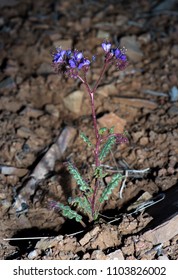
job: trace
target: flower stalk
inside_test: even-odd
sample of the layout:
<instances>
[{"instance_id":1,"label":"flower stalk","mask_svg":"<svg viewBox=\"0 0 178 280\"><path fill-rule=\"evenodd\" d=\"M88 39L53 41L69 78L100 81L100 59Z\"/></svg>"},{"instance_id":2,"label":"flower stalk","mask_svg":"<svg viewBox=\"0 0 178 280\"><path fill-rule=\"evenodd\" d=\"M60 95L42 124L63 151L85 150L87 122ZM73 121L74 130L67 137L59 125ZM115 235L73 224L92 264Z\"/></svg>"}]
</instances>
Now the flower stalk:
<instances>
[{"instance_id":1,"label":"flower stalk","mask_svg":"<svg viewBox=\"0 0 178 280\"><path fill-rule=\"evenodd\" d=\"M86 212L90 220L94 220L98 217L100 204L107 200L113 189L115 188L122 177L121 175L113 177L108 185L99 197L99 191L102 184L102 180L107 175L103 173L102 162L110 151L112 147L116 142L118 144L127 142L127 138L121 134L115 133L110 129L108 133L106 128L98 129L95 104L95 93L106 71L111 64L115 64L118 70L123 70L127 64L127 58L124 49L115 48L111 48L111 43L107 42L103 42L101 45L104 51L105 57L103 66L98 79L92 89L87 80L87 73L90 69L91 61L87 58L84 57L83 53L76 50L64 50L58 47L53 55L53 65L57 73L61 73L71 78L80 80L84 86L89 96L90 100L95 140L94 146L90 142L90 141L86 135L82 134L82 139L91 146L95 148L93 149L95 165L94 178L94 183L87 184L73 164L68 163L68 170L75 179L81 192L83 193L83 197L74 198L69 200L70 205L78 206L79 210ZM65 216L69 218L75 218L76 220L81 222L81 216L73 211L69 206L65 206L61 204L58 204L60 209Z\"/></svg>"}]
</instances>

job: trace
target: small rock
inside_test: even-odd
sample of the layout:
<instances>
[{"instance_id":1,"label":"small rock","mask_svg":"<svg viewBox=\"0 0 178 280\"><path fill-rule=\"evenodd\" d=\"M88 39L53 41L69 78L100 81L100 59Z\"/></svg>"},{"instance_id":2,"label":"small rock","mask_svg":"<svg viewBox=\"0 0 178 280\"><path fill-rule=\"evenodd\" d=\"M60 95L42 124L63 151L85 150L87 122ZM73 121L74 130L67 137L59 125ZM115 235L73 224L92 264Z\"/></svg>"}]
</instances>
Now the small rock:
<instances>
[{"instance_id":1,"label":"small rock","mask_svg":"<svg viewBox=\"0 0 178 280\"><path fill-rule=\"evenodd\" d=\"M178 214L171 219L170 220L163 223L155 228L151 230L149 230L143 234L143 238L148 241L152 242L153 245L166 242L171 239L176 235L178 234L178 226L177 228L178 220Z\"/></svg>"},{"instance_id":2,"label":"small rock","mask_svg":"<svg viewBox=\"0 0 178 280\"><path fill-rule=\"evenodd\" d=\"M90 28L91 20L91 18L89 17L82 17L81 22L82 27L85 29Z\"/></svg>"},{"instance_id":3,"label":"small rock","mask_svg":"<svg viewBox=\"0 0 178 280\"><path fill-rule=\"evenodd\" d=\"M35 250L31 251L28 255L28 259L32 260L33 259L34 259L38 256L39 252L39 250Z\"/></svg>"},{"instance_id":4,"label":"small rock","mask_svg":"<svg viewBox=\"0 0 178 280\"><path fill-rule=\"evenodd\" d=\"M100 118L99 117L98 122L101 128L103 127L107 127L109 130L113 125L114 127L114 132L118 133L122 133L124 132L124 128L126 124L126 120L119 117L115 114L111 112L111 113L106 114Z\"/></svg>"},{"instance_id":5,"label":"small rock","mask_svg":"<svg viewBox=\"0 0 178 280\"><path fill-rule=\"evenodd\" d=\"M139 42L143 43L144 44L148 44L151 40L151 34L149 33L145 33L141 35L138 37Z\"/></svg>"},{"instance_id":6,"label":"small rock","mask_svg":"<svg viewBox=\"0 0 178 280\"><path fill-rule=\"evenodd\" d=\"M37 70L37 74L40 75L45 75L53 73L54 71L49 63L45 62L43 62L39 67Z\"/></svg>"},{"instance_id":7,"label":"small rock","mask_svg":"<svg viewBox=\"0 0 178 280\"><path fill-rule=\"evenodd\" d=\"M102 250L97 250L93 251L93 253L91 255L91 259L94 260L106 260L106 256L103 252Z\"/></svg>"},{"instance_id":8,"label":"small rock","mask_svg":"<svg viewBox=\"0 0 178 280\"><path fill-rule=\"evenodd\" d=\"M54 46L57 47L61 47L63 49L70 49L72 46L72 39L68 39L64 40L60 39L62 40L58 40L54 42Z\"/></svg>"},{"instance_id":9,"label":"small rock","mask_svg":"<svg viewBox=\"0 0 178 280\"><path fill-rule=\"evenodd\" d=\"M122 251L119 249L107 255L106 256L108 260L124 260L124 257Z\"/></svg>"},{"instance_id":10,"label":"small rock","mask_svg":"<svg viewBox=\"0 0 178 280\"><path fill-rule=\"evenodd\" d=\"M174 6L177 1L178 0L163 0L165 1L161 1L158 5L157 4L153 10L154 11L169 10L171 10Z\"/></svg>"},{"instance_id":11,"label":"small rock","mask_svg":"<svg viewBox=\"0 0 178 280\"><path fill-rule=\"evenodd\" d=\"M78 114L81 112L81 108L83 99L84 93L83 91L78 90L65 97L64 100L64 104L67 109L72 112Z\"/></svg>"},{"instance_id":12,"label":"small rock","mask_svg":"<svg viewBox=\"0 0 178 280\"><path fill-rule=\"evenodd\" d=\"M166 255L161 255L163 256L159 256L158 259L159 260L169 260L168 256Z\"/></svg>"},{"instance_id":13,"label":"small rock","mask_svg":"<svg viewBox=\"0 0 178 280\"><path fill-rule=\"evenodd\" d=\"M56 105L51 104L47 104L45 107L45 111L51 115L58 118L60 114L59 115L59 110L54 106Z\"/></svg>"},{"instance_id":14,"label":"small rock","mask_svg":"<svg viewBox=\"0 0 178 280\"><path fill-rule=\"evenodd\" d=\"M168 110L168 114L172 116L177 115L178 115L178 107L177 106L173 106Z\"/></svg>"},{"instance_id":15,"label":"small rock","mask_svg":"<svg viewBox=\"0 0 178 280\"><path fill-rule=\"evenodd\" d=\"M106 39L110 37L110 33L106 31L100 30L99 30L97 34L97 38Z\"/></svg>"},{"instance_id":16,"label":"small rock","mask_svg":"<svg viewBox=\"0 0 178 280\"><path fill-rule=\"evenodd\" d=\"M171 54L175 56L176 57L178 57L178 45L174 45L171 50Z\"/></svg>"},{"instance_id":17,"label":"small rock","mask_svg":"<svg viewBox=\"0 0 178 280\"><path fill-rule=\"evenodd\" d=\"M124 15L119 14L117 17L115 22L116 26L123 27L123 25L127 23L128 22L128 18Z\"/></svg>"},{"instance_id":18,"label":"small rock","mask_svg":"<svg viewBox=\"0 0 178 280\"><path fill-rule=\"evenodd\" d=\"M140 50L140 46L136 38L136 36L124 36L126 37L122 37L120 42L121 46L124 46L127 50L127 54L128 58L134 62L138 62L142 59L143 55L142 51Z\"/></svg>"},{"instance_id":19,"label":"small rock","mask_svg":"<svg viewBox=\"0 0 178 280\"><path fill-rule=\"evenodd\" d=\"M6 78L0 82L0 89L13 88L16 86L15 83L14 79L12 77L8 77Z\"/></svg>"},{"instance_id":20,"label":"small rock","mask_svg":"<svg viewBox=\"0 0 178 280\"><path fill-rule=\"evenodd\" d=\"M27 138L33 134L32 132L29 128L25 127L21 127L17 129L17 135L22 138Z\"/></svg>"},{"instance_id":21,"label":"small rock","mask_svg":"<svg viewBox=\"0 0 178 280\"><path fill-rule=\"evenodd\" d=\"M98 88L97 90L97 94L101 95L105 97L107 97L111 94L116 94L118 90L117 89L113 84L108 84L110 85L106 85Z\"/></svg>"},{"instance_id":22,"label":"small rock","mask_svg":"<svg viewBox=\"0 0 178 280\"><path fill-rule=\"evenodd\" d=\"M178 88L175 86L173 86L170 91L169 93L171 101L174 102L178 101Z\"/></svg>"},{"instance_id":23,"label":"small rock","mask_svg":"<svg viewBox=\"0 0 178 280\"><path fill-rule=\"evenodd\" d=\"M142 137L139 142L140 142L141 145L146 146L148 143L149 142L148 137Z\"/></svg>"}]
</instances>

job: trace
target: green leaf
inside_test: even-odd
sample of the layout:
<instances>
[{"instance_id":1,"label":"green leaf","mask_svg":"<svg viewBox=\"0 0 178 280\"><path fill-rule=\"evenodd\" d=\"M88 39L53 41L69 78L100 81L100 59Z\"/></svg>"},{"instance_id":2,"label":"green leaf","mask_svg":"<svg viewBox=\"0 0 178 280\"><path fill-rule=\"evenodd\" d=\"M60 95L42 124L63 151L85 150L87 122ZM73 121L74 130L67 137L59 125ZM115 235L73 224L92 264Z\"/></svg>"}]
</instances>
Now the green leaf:
<instances>
[{"instance_id":1,"label":"green leaf","mask_svg":"<svg viewBox=\"0 0 178 280\"><path fill-rule=\"evenodd\" d=\"M69 198L68 201L70 204L76 206L86 214L91 215L92 212L90 203L88 201L86 197L85 196L83 197Z\"/></svg>"},{"instance_id":2,"label":"green leaf","mask_svg":"<svg viewBox=\"0 0 178 280\"><path fill-rule=\"evenodd\" d=\"M109 131L109 134L113 134L114 132L114 126L112 126Z\"/></svg>"},{"instance_id":3,"label":"green leaf","mask_svg":"<svg viewBox=\"0 0 178 280\"><path fill-rule=\"evenodd\" d=\"M107 186L104 190L99 200L101 202L99 203L103 203L106 200L108 200L109 196L112 192L114 188L118 186L119 181L121 181L123 177L122 175L118 173L119 174L115 174L113 175L111 180Z\"/></svg>"},{"instance_id":4,"label":"green leaf","mask_svg":"<svg viewBox=\"0 0 178 280\"><path fill-rule=\"evenodd\" d=\"M101 135L108 130L107 129L106 127L102 127L104 128L100 128L99 131L99 135Z\"/></svg>"},{"instance_id":5,"label":"green leaf","mask_svg":"<svg viewBox=\"0 0 178 280\"><path fill-rule=\"evenodd\" d=\"M91 147L92 145L92 144L87 136L82 132L81 131L80 136L87 145Z\"/></svg>"},{"instance_id":6,"label":"green leaf","mask_svg":"<svg viewBox=\"0 0 178 280\"><path fill-rule=\"evenodd\" d=\"M109 137L107 141L104 145L100 153L99 158L101 162L106 156L107 156L110 151L112 147L116 142L116 140L115 136L110 136L112 137Z\"/></svg>"},{"instance_id":7,"label":"green leaf","mask_svg":"<svg viewBox=\"0 0 178 280\"><path fill-rule=\"evenodd\" d=\"M100 166L96 168L94 173L94 177L97 178L101 178L101 179L107 176L109 174L107 173L103 173L103 169L102 166Z\"/></svg>"},{"instance_id":8,"label":"green leaf","mask_svg":"<svg viewBox=\"0 0 178 280\"><path fill-rule=\"evenodd\" d=\"M78 222L80 222L82 220L82 216L77 213L77 212L73 210L68 206L64 205L60 203L57 203L57 205L60 209L62 211L62 215L70 219L74 219L73 218Z\"/></svg>"},{"instance_id":9,"label":"green leaf","mask_svg":"<svg viewBox=\"0 0 178 280\"><path fill-rule=\"evenodd\" d=\"M84 192L87 192L92 193L93 191L89 185L87 183L82 177L76 167L74 167L74 165L72 163L68 162L67 165L68 165L68 169L70 173L74 178L75 179L77 184L79 185L79 189Z\"/></svg>"}]
</instances>

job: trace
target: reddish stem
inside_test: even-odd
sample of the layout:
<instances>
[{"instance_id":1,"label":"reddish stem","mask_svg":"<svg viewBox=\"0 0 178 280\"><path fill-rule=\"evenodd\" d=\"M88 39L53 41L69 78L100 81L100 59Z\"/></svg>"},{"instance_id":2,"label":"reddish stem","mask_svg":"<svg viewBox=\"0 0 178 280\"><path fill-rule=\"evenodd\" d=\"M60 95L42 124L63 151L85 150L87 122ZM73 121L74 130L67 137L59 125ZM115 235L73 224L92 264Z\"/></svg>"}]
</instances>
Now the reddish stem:
<instances>
[{"instance_id":1,"label":"reddish stem","mask_svg":"<svg viewBox=\"0 0 178 280\"><path fill-rule=\"evenodd\" d=\"M93 89L91 89L86 78L86 72L84 72L84 78L78 75L78 77L82 82L85 86L90 97L92 111L93 127L94 125L95 136L96 142L94 151L95 163L96 167L99 167L100 165L99 155L99 151L101 140L101 138L99 134L97 122L96 115L94 100L94 95L103 76L106 70L109 63L107 62L109 61L105 61L99 77L94 86ZM95 183L93 195L91 201L92 215L94 218L95 212L95 202L97 194L97 191L99 187L99 178L95 178Z\"/></svg>"}]
</instances>

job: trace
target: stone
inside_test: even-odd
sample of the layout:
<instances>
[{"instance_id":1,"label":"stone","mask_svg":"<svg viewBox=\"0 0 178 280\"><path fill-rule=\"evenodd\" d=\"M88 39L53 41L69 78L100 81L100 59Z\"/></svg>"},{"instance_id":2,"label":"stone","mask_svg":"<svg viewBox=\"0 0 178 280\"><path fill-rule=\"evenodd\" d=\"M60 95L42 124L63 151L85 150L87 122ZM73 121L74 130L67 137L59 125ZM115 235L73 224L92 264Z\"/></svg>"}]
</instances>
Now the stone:
<instances>
[{"instance_id":1,"label":"stone","mask_svg":"<svg viewBox=\"0 0 178 280\"><path fill-rule=\"evenodd\" d=\"M124 260L124 257L122 251L119 249L105 256L108 257L105 259L110 260Z\"/></svg>"},{"instance_id":2,"label":"stone","mask_svg":"<svg viewBox=\"0 0 178 280\"><path fill-rule=\"evenodd\" d=\"M158 104L156 102L145 99L137 98L121 97L113 97L112 100L113 102L123 104L128 106L132 106L138 108L145 108L153 110L157 108Z\"/></svg>"},{"instance_id":3,"label":"stone","mask_svg":"<svg viewBox=\"0 0 178 280\"><path fill-rule=\"evenodd\" d=\"M33 259L34 259L38 256L39 252L39 250L35 250L31 251L28 255L28 259L32 260Z\"/></svg>"},{"instance_id":4,"label":"stone","mask_svg":"<svg viewBox=\"0 0 178 280\"><path fill-rule=\"evenodd\" d=\"M43 62L39 67L37 70L37 74L40 75L45 75L54 73L54 71L49 63L45 62Z\"/></svg>"},{"instance_id":5,"label":"stone","mask_svg":"<svg viewBox=\"0 0 178 280\"><path fill-rule=\"evenodd\" d=\"M178 115L178 107L176 106L171 106L168 111L168 113L171 117L172 116Z\"/></svg>"},{"instance_id":6,"label":"stone","mask_svg":"<svg viewBox=\"0 0 178 280\"><path fill-rule=\"evenodd\" d=\"M175 102L178 101L178 88L175 86L173 86L170 91L169 93L171 101L171 102Z\"/></svg>"},{"instance_id":7,"label":"stone","mask_svg":"<svg viewBox=\"0 0 178 280\"><path fill-rule=\"evenodd\" d=\"M178 57L178 45L173 45L172 49L171 50L171 54L175 56L176 57Z\"/></svg>"},{"instance_id":8,"label":"stone","mask_svg":"<svg viewBox=\"0 0 178 280\"><path fill-rule=\"evenodd\" d=\"M106 31L102 30L99 30L97 34L97 38L105 39L110 37L110 33Z\"/></svg>"},{"instance_id":9,"label":"stone","mask_svg":"<svg viewBox=\"0 0 178 280\"><path fill-rule=\"evenodd\" d=\"M126 120L119 117L114 113L111 112L111 113L106 114L100 118L99 117L98 122L100 126L100 128L105 127L107 127L109 129L114 126L114 132L117 133L122 133L124 132L124 128L126 124Z\"/></svg>"},{"instance_id":10,"label":"stone","mask_svg":"<svg viewBox=\"0 0 178 280\"><path fill-rule=\"evenodd\" d=\"M45 107L45 111L49 114L57 118L58 118L60 114L58 109L57 109L55 105L51 104L47 104Z\"/></svg>"},{"instance_id":11,"label":"stone","mask_svg":"<svg viewBox=\"0 0 178 280\"><path fill-rule=\"evenodd\" d=\"M116 26L123 27L124 24L127 24L128 20L128 17L124 15L119 14L116 19L116 23L115 21Z\"/></svg>"},{"instance_id":12,"label":"stone","mask_svg":"<svg viewBox=\"0 0 178 280\"><path fill-rule=\"evenodd\" d=\"M84 92L79 90L77 90L70 94L66 97L64 99L64 104L67 109L72 112L78 114L81 112L81 108L83 100Z\"/></svg>"},{"instance_id":13,"label":"stone","mask_svg":"<svg viewBox=\"0 0 178 280\"><path fill-rule=\"evenodd\" d=\"M117 89L113 84L108 84L110 85L107 85L100 87L97 89L96 93L105 97L107 97L111 94L116 94L118 90Z\"/></svg>"},{"instance_id":14,"label":"stone","mask_svg":"<svg viewBox=\"0 0 178 280\"><path fill-rule=\"evenodd\" d=\"M127 53L126 53L129 59L134 62L139 62L143 57L143 53L140 49L140 45L135 35L131 36L126 36L121 38L120 44L121 46L126 48L127 49Z\"/></svg>"},{"instance_id":15,"label":"stone","mask_svg":"<svg viewBox=\"0 0 178 280\"><path fill-rule=\"evenodd\" d=\"M72 46L72 39L68 39L64 40L62 39L60 40L54 41L54 46L57 47L61 47L63 49L70 49Z\"/></svg>"},{"instance_id":16,"label":"stone","mask_svg":"<svg viewBox=\"0 0 178 280\"><path fill-rule=\"evenodd\" d=\"M4 89L8 88L9 89L17 87L16 86L14 79L12 77L8 77L4 79L5 80L0 81L0 89Z\"/></svg>"},{"instance_id":17,"label":"stone","mask_svg":"<svg viewBox=\"0 0 178 280\"><path fill-rule=\"evenodd\" d=\"M154 245L166 242L171 239L176 235L178 234L178 225L177 227L178 221L178 214L169 220L161 224L155 228L151 230L149 230L143 234L143 238L148 241L152 242L153 246Z\"/></svg>"}]
</instances>

